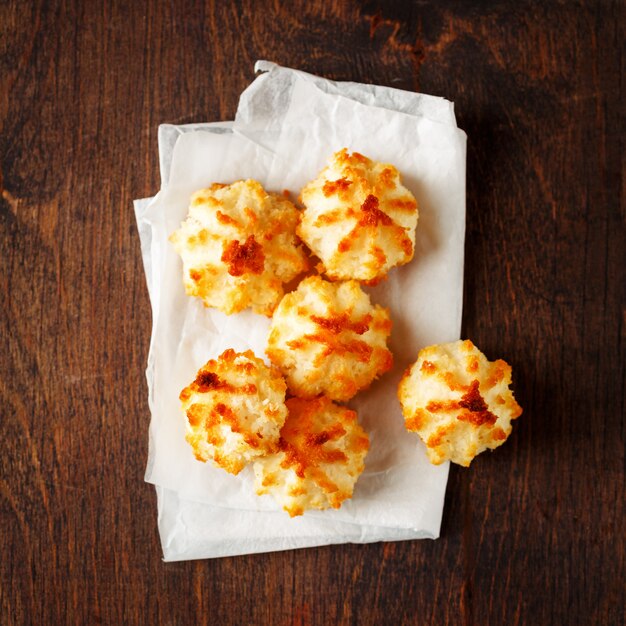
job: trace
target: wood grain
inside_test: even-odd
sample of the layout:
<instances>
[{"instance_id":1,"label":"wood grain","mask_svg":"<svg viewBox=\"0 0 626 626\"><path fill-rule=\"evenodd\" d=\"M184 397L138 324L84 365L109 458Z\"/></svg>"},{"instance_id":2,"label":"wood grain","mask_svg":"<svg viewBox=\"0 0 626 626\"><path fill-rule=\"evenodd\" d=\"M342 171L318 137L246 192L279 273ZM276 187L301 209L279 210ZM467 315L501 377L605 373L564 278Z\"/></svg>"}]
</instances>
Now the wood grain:
<instances>
[{"instance_id":1,"label":"wood grain","mask_svg":"<svg viewBox=\"0 0 626 626\"><path fill-rule=\"evenodd\" d=\"M624 4L619 2L520 2L348 1L126 2L6 0L0 4L0 320L4 348L0 352L0 624L618 624L624 622L624 321ZM144 374L151 321L131 200L153 194L158 187L157 124L232 119L240 91L253 79L252 64L259 57L333 78L375 83L445 96L455 102L459 125L468 133L466 280L463 332L492 357L504 357L514 365L516 395L525 411L507 445L476 460L471 470L451 469L441 539L430 541L334 547L198 562L162 564L153 489L142 482L147 452L148 406Z\"/></svg>"}]
</instances>

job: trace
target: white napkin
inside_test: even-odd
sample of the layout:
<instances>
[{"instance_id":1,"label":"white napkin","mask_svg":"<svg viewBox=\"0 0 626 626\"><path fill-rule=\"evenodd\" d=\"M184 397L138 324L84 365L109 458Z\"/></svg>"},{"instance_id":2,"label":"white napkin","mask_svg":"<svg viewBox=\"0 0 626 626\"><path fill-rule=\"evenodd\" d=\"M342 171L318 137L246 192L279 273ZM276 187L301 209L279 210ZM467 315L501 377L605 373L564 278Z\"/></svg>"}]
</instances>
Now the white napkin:
<instances>
[{"instance_id":1,"label":"white napkin","mask_svg":"<svg viewBox=\"0 0 626 626\"><path fill-rule=\"evenodd\" d=\"M465 134L456 128L452 104L443 99L376 86L336 83L261 61L256 68L264 71L241 96L235 123L162 126L158 132L162 187L155 198L134 203L153 313L153 328L147 371L151 414L149 460L145 479L156 486L159 505L159 525L165 561L204 558L340 543L438 537L449 466L431 466L417 437L405 432L396 390L401 373L415 359L421 346L458 339L461 319L465 204ZM181 263L167 239L185 217L191 192L213 183L253 177L274 190L288 189L297 194L305 182L315 177L331 153L343 147L359 151L376 160L392 162L399 168L406 186L414 192L420 206L415 258L411 264L391 271L389 279L370 291L373 301L390 307L394 324L390 343L396 367L350 403L370 435L371 448L353 498L337 510L308 512L293 520L268 496L255 496L250 467L237 476L195 460L185 439L185 422L177 396L200 366L230 346L238 350L250 348L263 357L269 320L248 312L228 317L183 294Z\"/></svg>"}]
</instances>

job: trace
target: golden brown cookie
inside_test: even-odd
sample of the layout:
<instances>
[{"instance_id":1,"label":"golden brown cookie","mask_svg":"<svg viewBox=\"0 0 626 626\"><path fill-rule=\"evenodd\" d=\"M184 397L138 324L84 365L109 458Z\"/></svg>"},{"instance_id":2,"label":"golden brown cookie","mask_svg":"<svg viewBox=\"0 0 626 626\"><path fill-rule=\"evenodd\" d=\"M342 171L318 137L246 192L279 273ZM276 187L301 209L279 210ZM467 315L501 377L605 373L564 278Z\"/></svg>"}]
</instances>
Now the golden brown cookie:
<instances>
[{"instance_id":1,"label":"golden brown cookie","mask_svg":"<svg viewBox=\"0 0 626 626\"><path fill-rule=\"evenodd\" d=\"M194 381L180 392L180 399L187 418L187 440L193 448L196 459L205 462L210 459L216 465L233 474L239 473L246 464L260 456L276 452L280 430L287 416L285 402L286 384L278 371L269 367L251 351L240 353L228 348L217 360L211 360L199 370Z\"/></svg>"},{"instance_id":2,"label":"golden brown cookie","mask_svg":"<svg viewBox=\"0 0 626 626\"><path fill-rule=\"evenodd\" d=\"M354 279L363 282L374 283L385 277L390 268L407 263L414 257L415 231L418 219L418 207L414 196L401 184L399 172L393 165L375 162L356 152L350 154L344 149L332 155L327 167L301 190L301 200L305 206L297 232L310 249L321 259L327 276L333 280Z\"/></svg>"},{"instance_id":3,"label":"golden brown cookie","mask_svg":"<svg viewBox=\"0 0 626 626\"><path fill-rule=\"evenodd\" d=\"M369 448L369 438L358 423L355 412L332 403L328 398L320 397L312 400L293 398L287 400L289 415L282 429L278 452L260 459L254 464L256 490L259 495L271 494L292 517L303 514L304 510L315 509L339 508L344 500L352 497L354 486L364 467L364 459Z\"/></svg>"},{"instance_id":4,"label":"golden brown cookie","mask_svg":"<svg viewBox=\"0 0 626 626\"><path fill-rule=\"evenodd\" d=\"M388 310L378 305L372 305L369 297L355 281L332 283L314 275L302 281L296 290L285 296L274 313L266 352L270 359L286 377L289 389L296 396L309 398L323 394L334 400L347 400L391 368L394 358L385 345L392 326Z\"/></svg>"},{"instance_id":5,"label":"golden brown cookie","mask_svg":"<svg viewBox=\"0 0 626 626\"><path fill-rule=\"evenodd\" d=\"M420 351L416 363L407 370L400 383L398 393L405 419L406 428L417 433L426 445L429 458L436 465L448 460L468 467L474 457L488 448L493 449L501 445L512 431L511 421L521 415L522 409L515 400L509 386L511 382L511 367L503 360L491 362L468 340L426 347Z\"/></svg>"},{"instance_id":6,"label":"golden brown cookie","mask_svg":"<svg viewBox=\"0 0 626 626\"><path fill-rule=\"evenodd\" d=\"M226 185L216 184L193 194L187 218L169 238L183 261L183 277L186 293L201 298L206 306L215 307L228 314L236 313L250 306L254 312L270 316L283 295L283 286L308 268L307 255L294 234L300 212L284 195L267 193L258 181L246 180Z\"/></svg>"}]
</instances>

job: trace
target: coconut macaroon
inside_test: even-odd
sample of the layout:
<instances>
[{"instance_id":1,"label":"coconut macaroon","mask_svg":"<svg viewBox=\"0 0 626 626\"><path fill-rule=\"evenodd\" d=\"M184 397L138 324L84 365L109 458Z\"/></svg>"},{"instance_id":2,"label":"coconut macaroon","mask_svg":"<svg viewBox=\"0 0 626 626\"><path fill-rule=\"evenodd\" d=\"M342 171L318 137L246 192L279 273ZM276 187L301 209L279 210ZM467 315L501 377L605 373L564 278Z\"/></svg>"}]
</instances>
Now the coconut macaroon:
<instances>
[{"instance_id":1,"label":"coconut macaroon","mask_svg":"<svg viewBox=\"0 0 626 626\"><path fill-rule=\"evenodd\" d=\"M390 268L407 263L414 257L415 231L418 219L418 207L414 196L401 184L399 172L393 165L375 162L356 152L350 154L344 149L332 155L327 167L301 190L301 200L305 206L297 232L300 237L321 260L328 277L333 280L353 279L373 284L384 278Z\"/></svg>"},{"instance_id":2,"label":"coconut macaroon","mask_svg":"<svg viewBox=\"0 0 626 626\"><path fill-rule=\"evenodd\" d=\"M197 459L204 462L211 460L216 465L233 474L237 474L251 461L259 457L276 451L280 432L287 416L285 402L286 384L278 371L269 367L250 350L240 354L229 348L215 360L211 360L199 370L194 381L180 392L180 398L187 417L187 440L191 445Z\"/></svg>"},{"instance_id":3,"label":"coconut macaroon","mask_svg":"<svg viewBox=\"0 0 626 626\"><path fill-rule=\"evenodd\" d=\"M256 491L258 495L271 494L292 517L303 514L304 510L315 509L339 508L343 501L352 497L354 486L364 467L364 460L369 448L369 438L357 421L356 412L334 404L326 396L310 400L294 398L287 400L289 415L281 432L278 453L258 459L254 465Z\"/></svg>"},{"instance_id":4,"label":"coconut macaroon","mask_svg":"<svg viewBox=\"0 0 626 626\"><path fill-rule=\"evenodd\" d=\"M433 464L439 464L446 460L468 467L474 457L488 448L493 449L501 445L512 431L511 421L521 415L522 409L515 400L509 386L511 382L511 367L503 360L490 361L468 340L423 348L419 353L417 362L407 370L400 383L398 393L405 419L406 429L417 432L427 447L428 457Z\"/></svg>"},{"instance_id":5,"label":"coconut macaroon","mask_svg":"<svg viewBox=\"0 0 626 626\"><path fill-rule=\"evenodd\" d=\"M372 305L369 297L356 281L330 283L317 275L304 279L295 291L288 294L282 299L273 316L266 352L270 359L286 377L289 389L296 396L308 398L323 394L334 400L346 401L392 367L393 357L386 344L392 325L388 310L378 305Z\"/></svg>"},{"instance_id":6,"label":"coconut macaroon","mask_svg":"<svg viewBox=\"0 0 626 626\"><path fill-rule=\"evenodd\" d=\"M183 261L184 286L187 294L200 297L206 306L215 307L230 315L251 306L254 312L270 316L283 294L283 285L308 268L306 253L294 235L300 212L284 195L268 193L256 180L236 181L229 185L215 184L192 195L187 218L169 238Z\"/></svg>"}]
</instances>

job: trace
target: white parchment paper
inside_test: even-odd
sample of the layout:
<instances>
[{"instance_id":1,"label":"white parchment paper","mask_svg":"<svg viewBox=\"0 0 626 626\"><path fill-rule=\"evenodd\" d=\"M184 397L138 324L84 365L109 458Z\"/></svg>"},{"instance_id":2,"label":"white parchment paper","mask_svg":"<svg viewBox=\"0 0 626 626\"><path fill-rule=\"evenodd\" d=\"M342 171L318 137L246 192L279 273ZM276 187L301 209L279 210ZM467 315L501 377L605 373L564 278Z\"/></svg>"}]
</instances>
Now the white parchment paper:
<instances>
[{"instance_id":1,"label":"white parchment paper","mask_svg":"<svg viewBox=\"0 0 626 626\"><path fill-rule=\"evenodd\" d=\"M405 431L396 392L400 375L422 346L458 339L461 319L465 201L465 134L456 127L451 103L440 98L353 83L336 83L264 62L256 66L265 71L242 95L235 123L161 126L159 136L162 188L155 198L135 203L153 315L153 330L147 372L151 413L149 460L145 479L157 486L160 528L165 560L204 558L337 543L438 537L449 466L431 466L418 439ZM396 364L393 370L351 402L371 438L371 449L353 498L338 510L307 512L302 518L290 519L269 496L255 496L250 467L236 477L195 459L185 439L185 422L177 396L202 364L228 347L263 355L270 321L248 312L228 317L185 295L181 278L181 263L167 239L185 217L191 192L213 183L254 177L271 190L289 189L297 195L301 187L318 173L331 153L343 147L395 164L420 204L415 259L411 264L391 271L388 281L368 290L375 301L391 308L394 327L390 341Z\"/></svg>"}]
</instances>

